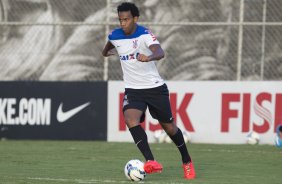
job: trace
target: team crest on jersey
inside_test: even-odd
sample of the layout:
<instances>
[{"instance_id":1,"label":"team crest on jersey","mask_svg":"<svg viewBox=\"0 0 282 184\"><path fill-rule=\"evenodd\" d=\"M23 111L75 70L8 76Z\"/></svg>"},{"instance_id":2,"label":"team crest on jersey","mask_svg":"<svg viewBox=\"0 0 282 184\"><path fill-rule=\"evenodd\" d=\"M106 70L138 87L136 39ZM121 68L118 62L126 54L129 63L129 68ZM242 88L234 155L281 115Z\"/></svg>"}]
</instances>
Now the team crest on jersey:
<instances>
[{"instance_id":1,"label":"team crest on jersey","mask_svg":"<svg viewBox=\"0 0 282 184\"><path fill-rule=\"evenodd\" d=\"M137 44L138 40L133 40L133 47L135 50L138 46L138 42Z\"/></svg>"}]
</instances>

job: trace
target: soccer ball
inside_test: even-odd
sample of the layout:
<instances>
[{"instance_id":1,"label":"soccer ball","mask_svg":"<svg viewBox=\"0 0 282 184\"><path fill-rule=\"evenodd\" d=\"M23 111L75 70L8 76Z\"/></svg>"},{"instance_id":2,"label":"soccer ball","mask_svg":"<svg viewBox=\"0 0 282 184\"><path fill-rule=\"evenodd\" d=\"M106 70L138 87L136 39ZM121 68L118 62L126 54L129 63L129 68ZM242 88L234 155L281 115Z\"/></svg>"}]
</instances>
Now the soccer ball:
<instances>
[{"instance_id":1,"label":"soccer ball","mask_svg":"<svg viewBox=\"0 0 282 184\"><path fill-rule=\"evenodd\" d=\"M127 178L132 181L140 181L144 179L146 175L146 172L144 170L144 163L141 161L137 159L134 159L127 162L124 168L124 172L126 177Z\"/></svg>"},{"instance_id":2,"label":"soccer ball","mask_svg":"<svg viewBox=\"0 0 282 184\"><path fill-rule=\"evenodd\" d=\"M282 125L280 125L276 128L275 143L276 147L281 148L282 148L282 140L281 133Z\"/></svg>"},{"instance_id":3,"label":"soccer ball","mask_svg":"<svg viewBox=\"0 0 282 184\"><path fill-rule=\"evenodd\" d=\"M164 130L156 130L154 134L155 141L158 143L165 143L168 136Z\"/></svg>"},{"instance_id":4,"label":"soccer ball","mask_svg":"<svg viewBox=\"0 0 282 184\"><path fill-rule=\"evenodd\" d=\"M172 140L171 139L164 130L159 130L155 131L154 137L157 143L172 143Z\"/></svg>"},{"instance_id":5,"label":"soccer ball","mask_svg":"<svg viewBox=\"0 0 282 184\"><path fill-rule=\"evenodd\" d=\"M276 147L281 148L282 148L282 139L278 137L280 136L276 135L275 136L275 143Z\"/></svg>"},{"instance_id":6,"label":"soccer ball","mask_svg":"<svg viewBox=\"0 0 282 184\"><path fill-rule=\"evenodd\" d=\"M184 139L185 143L187 143L191 141L192 137L190 133L186 131L184 131L182 132Z\"/></svg>"},{"instance_id":7,"label":"soccer ball","mask_svg":"<svg viewBox=\"0 0 282 184\"><path fill-rule=\"evenodd\" d=\"M172 143L173 142L171 138L169 137L171 136L166 135L165 139L165 143Z\"/></svg>"},{"instance_id":8,"label":"soccer ball","mask_svg":"<svg viewBox=\"0 0 282 184\"><path fill-rule=\"evenodd\" d=\"M250 132L247 136L247 144L254 145L259 143L260 139L260 137L258 133L254 132Z\"/></svg>"},{"instance_id":9,"label":"soccer ball","mask_svg":"<svg viewBox=\"0 0 282 184\"><path fill-rule=\"evenodd\" d=\"M169 136L168 136L164 130L156 130L154 134L155 142L160 143L171 143L173 142ZM185 143L187 143L191 141L191 134L189 132L185 131L182 132Z\"/></svg>"}]
</instances>

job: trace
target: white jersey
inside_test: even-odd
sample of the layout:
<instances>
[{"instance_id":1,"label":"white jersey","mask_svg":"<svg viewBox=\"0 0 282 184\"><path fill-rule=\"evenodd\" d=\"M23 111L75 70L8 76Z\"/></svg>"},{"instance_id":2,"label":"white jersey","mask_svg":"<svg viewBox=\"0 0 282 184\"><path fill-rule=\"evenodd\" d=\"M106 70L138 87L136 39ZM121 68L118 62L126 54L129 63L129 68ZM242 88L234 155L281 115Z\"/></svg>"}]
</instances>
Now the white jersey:
<instances>
[{"instance_id":1,"label":"white jersey","mask_svg":"<svg viewBox=\"0 0 282 184\"><path fill-rule=\"evenodd\" d=\"M152 54L149 48L150 45L155 44L159 44L159 43L155 36L146 28L142 26L138 25L134 34L128 36L124 34L123 30L120 28L113 30L108 37L110 42L114 45L119 55L120 60L123 72L123 77L125 84L125 88L141 89L152 88L160 86L164 84L163 80L160 76L155 63L157 61L143 62L137 61L137 57L140 53L148 56Z\"/></svg>"}]
</instances>

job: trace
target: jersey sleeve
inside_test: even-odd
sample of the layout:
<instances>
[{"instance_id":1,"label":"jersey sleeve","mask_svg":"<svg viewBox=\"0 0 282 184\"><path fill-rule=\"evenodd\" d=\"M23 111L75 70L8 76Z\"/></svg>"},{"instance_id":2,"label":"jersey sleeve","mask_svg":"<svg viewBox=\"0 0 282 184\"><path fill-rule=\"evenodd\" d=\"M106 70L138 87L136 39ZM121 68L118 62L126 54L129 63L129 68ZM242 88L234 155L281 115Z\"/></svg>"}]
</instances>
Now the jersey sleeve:
<instances>
[{"instance_id":1,"label":"jersey sleeve","mask_svg":"<svg viewBox=\"0 0 282 184\"><path fill-rule=\"evenodd\" d=\"M112 39L113 29L108 35L108 41L111 41Z\"/></svg>"},{"instance_id":2,"label":"jersey sleeve","mask_svg":"<svg viewBox=\"0 0 282 184\"><path fill-rule=\"evenodd\" d=\"M147 47L149 47L151 45L156 44L160 44L156 37L150 30L146 30L147 33L149 33L144 35L144 40Z\"/></svg>"},{"instance_id":3,"label":"jersey sleeve","mask_svg":"<svg viewBox=\"0 0 282 184\"><path fill-rule=\"evenodd\" d=\"M113 34L114 30L112 30L108 35L108 41L111 42L115 47L115 42L113 38L115 36L113 35L114 33Z\"/></svg>"}]
</instances>

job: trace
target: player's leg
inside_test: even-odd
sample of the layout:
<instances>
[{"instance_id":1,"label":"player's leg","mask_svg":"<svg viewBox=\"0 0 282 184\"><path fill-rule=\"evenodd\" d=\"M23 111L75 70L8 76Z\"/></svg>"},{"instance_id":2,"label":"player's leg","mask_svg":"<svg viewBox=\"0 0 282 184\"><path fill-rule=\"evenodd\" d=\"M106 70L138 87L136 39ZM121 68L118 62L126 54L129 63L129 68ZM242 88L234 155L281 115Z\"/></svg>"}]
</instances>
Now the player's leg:
<instances>
[{"instance_id":1,"label":"player's leg","mask_svg":"<svg viewBox=\"0 0 282 184\"><path fill-rule=\"evenodd\" d=\"M184 138L181 130L176 126L174 122L160 122L160 123L162 127L171 139L174 142L178 149L181 154L182 158L182 160L183 164L191 162L191 158L188 152Z\"/></svg>"},{"instance_id":2,"label":"player's leg","mask_svg":"<svg viewBox=\"0 0 282 184\"><path fill-rule=\"evenodd\" d=\"M126 123L133 138L135 143L143 155L147 162L144 164L144 168L145 172L149 174L162 171L162 165L155 161L147 140L147 135L143 128L141 127L139 122L142 122L142 118L144 117L144 112L141 111L137 109L128 109L124 111L124 118Z\"/></svg>"},{"instance_id":3,"label":"player's leg","mask_svg":"<svg viewBox=\"0 0 282 184\"><path fill-rule=\"evenodd\" d=\"M144 130L140 125L140 119L144 113L140 110L136 109L128 109L124 111L124 118L128 128L131 134L136 145L139 149L143 155L146 160L154 160L154 158L148 143L147 136L146 132Z\"/></svg>"},{"instance_id":4,"label":"player's leg","mask_svg":"<svg viewBox=\"0 0 282 184\"><path fill-rule=\"evenodd\" d=\"M159 87L151 89L153 90L148 94L153 95L147 98L151 100L147 101L150 113L151 114L153 118L157 119L160 123L162 127L176 145L179 150L181 154L183 163L187 163L191 162L191 159L186 147L182 132L175 124L172 115L169 98L169 92L167 87L165 84Z\"/></svg>"},{"instance_id":5,"label":"player's leg","mask_svg":"<svg viewBox=\"0 0 282 184\"><path fill-rule=\"evenodd\" d=\"M139 122L143 122L145 113L147 107L147 103L145 102L147 90L146 88L145 90L141 89L135 90L137 89L126 89L123 104L123 110L126 123L134 140L135 143L139 149L141 151L147 162L144 164L144 168L145 172L149 174L162 171L162 165L155 161L153 155L149 146L146 132L143 129L140 125Z\"/></svg>"},{"instance_id":6,"label":"player's leg","mask_svg":"<svg viewBox=\"0 0 282 184\"><path fill-rule=\"evenodd\" d=\"M170 137L177 147L181 155L182 159L182 165L184 172L184 178L189 179L193 179L197 176L196 175L193 163L187 149L182 132L175 124L176 123L172 123L166 122L168 123L162 122L160 122L163 128Z\"/></svg>"},{"instance_id":7,"label":"player's leg","mask_svg":"<svg viewBox=\"0 0 282 184\"><path fill-rule=\"evenodd\" d=\"M175 124L172 115L169 98L169 92L166 85L164 85L155 89L156 92L150 94L154 94L154 98L148 98L150 99L154 99L147 102L148 103L149 111L153 118L158 119L162 127L170 137L177 147L182 157L182 160L184 172L184 177L188 179L192 179L195 178L195 173L193 164L190 156L187 149L182 132Z\"/></svg>"},{"instance_id":8,"label":"player's leg","mask_svg":"<svg viewBox=\"0 0 282 184\"><path fill-rule=\"evenodd\" d=\"M154 160L154 158L148 143L146 131L145 133L144 129L140 126L140 122L143 122L145 117L145 112L147 108L146 104L143 100L143 94L142 90L130 89L125 89L125 94L123 100L123 111L125 122L132 136L135 143L147 161L148 160Z\"/></svg>"}]
</instances>

